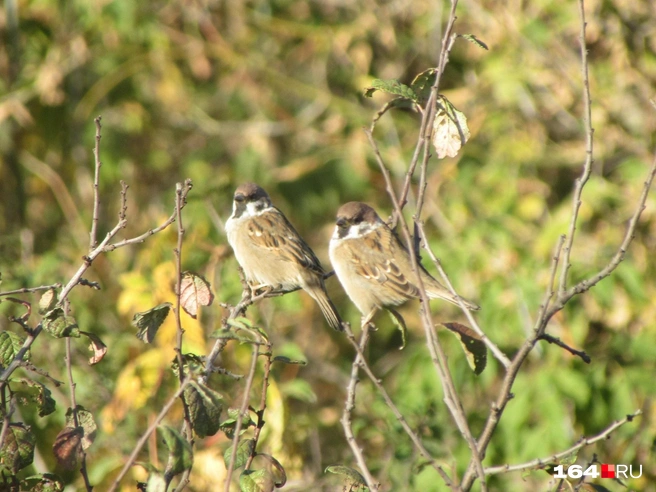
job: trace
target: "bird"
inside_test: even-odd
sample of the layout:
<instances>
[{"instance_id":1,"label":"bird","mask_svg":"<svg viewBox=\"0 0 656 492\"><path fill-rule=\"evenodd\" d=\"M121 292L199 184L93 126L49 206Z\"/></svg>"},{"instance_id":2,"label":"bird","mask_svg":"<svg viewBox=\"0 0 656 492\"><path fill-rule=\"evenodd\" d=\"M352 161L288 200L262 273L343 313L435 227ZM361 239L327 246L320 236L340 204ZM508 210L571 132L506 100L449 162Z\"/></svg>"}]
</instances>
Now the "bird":
<instances>
[{"instance_id":1,"label":"bird","mask_svg":"<svg viewBox=\"0 0 656 492\"><path fill-rule=\"evenodd\" d=\"M239 185L234 193L232 214L225 225L228 240L253 292L262 289L285 292L302 288L316 301L330 326L339 331L343 330L341 318L335 306L327 294L324 279L326 273L317 257L281 211L275 207L266 191L256 184L250 182Z\"/></svg>"},{"instance_id":2,"label":"bird","mask_svg":"<svg viewBox=\"0 0 656 492\"><path fill-rule=\"evenodd\" d=\"M336 226L329 247L329 257L336 274L348 296L363 315L362 327L370 323L378 309L385 308L396 314L391 308L411 299L420 297L420 292L412 266L412 261L408 251L393 231L381 219L373 208L363 202L347 202L337 210ZM479 305L455 295L435 279L419 264L419 272L428 297L432 299L439 298L458 305L460 300L468 310L479 310Z\"/></svg>"}]
</instances>

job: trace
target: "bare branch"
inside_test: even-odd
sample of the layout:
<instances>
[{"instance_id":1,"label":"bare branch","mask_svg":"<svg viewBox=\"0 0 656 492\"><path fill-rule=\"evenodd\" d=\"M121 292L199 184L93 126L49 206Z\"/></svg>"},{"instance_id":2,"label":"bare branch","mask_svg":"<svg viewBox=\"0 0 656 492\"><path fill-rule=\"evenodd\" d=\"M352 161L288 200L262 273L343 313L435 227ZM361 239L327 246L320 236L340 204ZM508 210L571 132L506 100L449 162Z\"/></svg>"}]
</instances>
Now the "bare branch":
<instances>
[{"instance_id":1,"label":"bare branch","mask_svg":"<svg viewBox=\"0 0 656 492\"><path fill-rule=\"evenodd\" d=\"M254 343L250 369L247 378L244 390L244 394L236 423L232 445L232 451L227 470L224 491L229 492L231 483L232 476L234 469L235 459L238 448L240 433L243 421L243 415L249 411L249 407L250 393L252 386L257 365L257 361L259 353L259 346Z\"/></svg>"},{"instance_id":2,"label":"bare branch","mask_svg":"<svg viewBox=\"0 0 656 492\"><path fill-rule=\"evenodd\" d=\"M588 72L587 48L585 39L586 33L586 26L584 0L579 0L580 24L580 34L579 39L580 43L581 63L581 68L583 80L583 96L584 110L583 121L586 139L585 154L586 155L582 173L580 177L576 182L573 198L572 211L572 216L564 248L563 257L563 261L558 291L561 295L567 288L567 275L571 266L570 261L570 256L575 234L578 215L582 202L581 198L583 189L590 176L594 160L593 157L593 135L594 131L591 120L591 99Z\"/></svg>"},{"instance_id":3,"label":"bare branch","mask_svg":"<svg viewBox=\"0 0 656 492\"><path fill-rule=\"evenodd\" d=\"M458 295L459 305L467 318L472 328L481 338L486 345L498 360L502 363L505 368L509 367L511 363L507 356L500 350L496 344L490 340L480 327L471 313L464 305ZM415 222L419 233L422 239L423 245L429 256L440 273L441 277L452 294L457 295L455 290L441 264L441 263L432 250L429 245L425 231L423 226L423 222Z\"/></svg>"},{"instance_id":4,"label":"bare branch","mask_svg":"<svg viewBox=\"0 0 656 492\"><path fill-rule=\"evenodd\" d=\"M17 289L10 291L0 292L0 297L18 294L29 293L34 293L45 290L54 289L58 289L62 287L62 283L54 283L54 284L38 286L38 287L23 288Z\"/></svg>"},{"instance_id":5,"label":"bare branch","mask_svg":"<svg viewBox=\"0 0 656 492\"><path fill-rule=\"evenodd\" d=\"M109 492L114 492L117 488L120 482L127 473L130 468L135 462L140 451L150 436L155 430L179 397L183 394L184 390L191 381L191 377L187 377L182 383L173 396L169 399L155 419L146 431L140 438L127 461L110 487Z\"/></svg>"},{"instance_id":6,"label":"bare branch","mask_svg":"<svg viewBox=\"0 0 656 492\"><path fill-rule=\"evenodd\" d=\"M271 357L272 347L271 343L267 341L265 348L266 352L259 354L264 356L265 358L263 370L263 378L259 409L255 412L258 418L253 437L253 451L246 464L244 469L249 469L255 457L261 431L265 423L264 418L264 414L266 410L266 402L267 392L269 385L269 380L271 365Z\"/></svg>"},{"instance_id":7,"label":"bare branch","mask_svg":"<svg viewBox=\"0 0 656 492\"><path fill-rule=\"evenodd\" d=\"M97 228L99 216L100 199L99 192L99 187L100 169L102 165L100 158L101 122L101 116L97 116L94 120L96 128L94 155L95 168L93 190L93 211L90 235L90 242L89 251L92 251L97 245Z\"/></svg>"},{"instance_id":8,"label":"bare branch","mask_svg":"<svg viewBox=\"0 0 656 492\"><path fill-rule=\"evenodd\" d=\"M75 390L76 386L72 370L71 345L71 338L67 337L65 342L66 350L66 362L67 374L69 385L70 406L74 420L74 424L76 428L80 426L80 421L79 421ZM93 488L89 480L86 465L86 453L84 449L80 447L81 456L80 472L83 478L87 492L91 492Z\"/></svg>"},{"instance_id":9,"label":"bare branch","mask_svg":"<svg viewBox=\"0 0 656 492\"><path fill-rule=\"evenodd\" d=\"M535 469L541 469L550 464L557 463L561 460L570 456L582 448L608 438L611 433L628 422L632 422L635 417L642 415L642 411L640 409L620 420L613 423L600 433L591 437L583 437L576 442L573 446L563 451L547 457L520 464L512 465L504 465L485 468L486 475L491 475L514 471L519 471Z\"/></svg>"},{"instance_id":10,"label":"bare branch","mask_svg":"<svg viewBox=\"0 0 656 492\"><path fill-rule=\"evenodd\" d=\"M352 413L355 408L356 387L359 380L358 374L363 360L362 354L367 344L369 337L369 324L365 323L362 327L362 332L359 344L359 349L352 365L351 375L347 389L347 397L344 411L341 421L348 443L354 455L365 480L370 490L375 491L379 490L379 483L375 480L367 466L364 456L356 440L352 427Z\"/></svg>"},{"instance_id":11,"label":"bare branch","mask_svg":"<svg viewBox=\"0 0 656 492\"><path fill-rule=\"evenodd\" d=\"M487 490L483 468L476 443L469 427L464 410L457 394L446 360L446 356L436 336L429 308L430 302L419 272L418 259L413 244L411 235L407 224L403 217L399 202L394 191L389 172L384 164L376 143L370 131L365 130L380 169L385 179L387 192L393 204L411 259L411 263L417 286L419 290L422 307L420 311L422 322L429 351L444 392L444 400L456 424L472 451L473 462L480 480L482 492Z\"/></svg>"},{"instance_id":12,"label":"bare branch","mask_svg":"<svg viewBox=\"0 0 656 492\"><path fill-rule=\"evenodd\" d=\"M556 337L554 337L545 333L540 336L539 339L547 341L548 343L557 345L566 350L572 354L577 356L581 358L584 362L588 364L591 362L591 358L583 351L580 351L569 346Z\"/></svg>"},{"instance_id":13,"label":"bare branch","mask_svg":"<svg viewBox=\"0 0 656 492\"><path fill-rule=\"evenodd\" d=\"M182 349L184 331L181 320L181 299L182 267L182 248L185 231L182 220L182 209L184 205L183 190L183 183L176 183L175 207L177 226L177 245L174 251L176 262L176 287L175 291L176 297L176 306L174 310L176 325L176 345L175 350L178 363L178 376L180 384L186 379ZM193 446L193 431L189 407L182 393L180 397L183 407L184 415L183 434L188 442ZM185 473L180 483L180 491L188 481L184 476L188 477L189 473ZM184 471L187 472L191 470L189 469Z\"/></svg>"},{"instance_id":14,"label":"bare branch","mask_svg":"<svg viewBox=\"0 0 656 492\"><path fill-rule=\"evenodd\" d=\"M379 379L375 376L354 336L349 324L343 323L344 329L349 341L356 351L360 359L360 366L365 372L379 392L405 431L408 435L419 452L440 475L448 487L457 490L457 486L452 481L446 472L424 446L418 435L411 429L404 416L396 406Z\"/></svg>"}]
</instances>

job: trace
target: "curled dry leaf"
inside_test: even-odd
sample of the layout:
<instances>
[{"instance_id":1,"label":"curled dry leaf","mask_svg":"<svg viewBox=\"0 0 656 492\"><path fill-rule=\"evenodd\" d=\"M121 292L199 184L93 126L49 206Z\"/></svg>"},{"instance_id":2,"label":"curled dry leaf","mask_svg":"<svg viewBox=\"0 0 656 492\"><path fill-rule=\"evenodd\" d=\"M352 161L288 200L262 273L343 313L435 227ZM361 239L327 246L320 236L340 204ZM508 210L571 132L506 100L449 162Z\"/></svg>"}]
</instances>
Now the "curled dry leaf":
<instances>
[{"instance_id":1,"label":"curled dry leaf","mask_svg":"<svg viewBox=\"0 0 656 492\"><path fill-rule=\"evenodd\" d=\"M88 337L90 340L89 350L93 351L93 356L89 360L89 365L94 365L100 362L104 357L107 352L107 347L97 335L84 331L80 331L80 333Z\"/></svg>"},{"instance_id":2,"label":"curled dry leaf","mask_svg":"<svg viewBox=\"0 0 656 492\"><path fill-rule=\"evenodd\" d=\"M212 304L214 297L209 282L200 275L190 272L184 272L181 283L180 301L183 308L192 318L196 319L198 312L199 306L208 306Z\"/></svg>"},{"instance_id":3,"label":"curled dry leaf","mask_svg":"<svg viewBox=\"0 0 656 492\"><path fill-rule=\"evenodd\" d=\"M437 109L433 123L433 139L432 141L437 153L437 157L441 159L445 157L455 157L458 153L463 145L467 142L470 136L470 132L467 125L467 120L464 114L456 109L444 96L439 96Z\"/></svg>"},{"instance_id":4,"label":"curled dry leaf","mask_svg":"<svg viewBox=\"0 0 656 492\"><path fill-rule=\"evenodd\" d=\"M56 292L54 288L49 288L41 297L39 301L39 313L43 315L56 307L57 301L57 296Z\"/></svg>"}]
</instances>

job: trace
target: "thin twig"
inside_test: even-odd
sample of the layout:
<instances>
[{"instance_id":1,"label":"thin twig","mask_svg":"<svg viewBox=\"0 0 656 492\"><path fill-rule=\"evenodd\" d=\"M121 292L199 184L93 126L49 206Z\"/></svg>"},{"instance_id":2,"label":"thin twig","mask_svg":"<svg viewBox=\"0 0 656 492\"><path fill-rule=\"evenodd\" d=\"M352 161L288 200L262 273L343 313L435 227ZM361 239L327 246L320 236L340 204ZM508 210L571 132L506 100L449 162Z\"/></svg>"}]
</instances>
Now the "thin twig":
<instances>
[{"instance_id":1,"label":"thin twig","mask_svg":"<svg viewBox=\"0 0 656 492\"><path fill-rule=\"evenodd\" d=\"M472 328L480 337L496 358L502 363L505 368L509 367L511 363L510 360L488 336L484 333L471 313L463 304L461 298L457 294L448 276L444 270L440 261L435 255L430 246L423 226L423 222L415 222L418 231L422 240L423 247L427 252L431 260L438 270L448 289L457 296L459 305L467 318Z\"/></svg>"},{"instance_id":2,"label":"thin twig","mask_svg":"<svg viewBox=\"0 0 656 492\"><path fill-rule=\"evenodd\" d=\"M455 40L455 35L452 35L454 24L457 18L455 14L458 0L452 0L450 12L442 42L435 78L426 107L422 113L422 119L419 131L419 138L410 163L399 199L400 208L401 210L405 207L410 189L411 183L418 161L422 149L428 149L430 142L430 136L432 133L432 125L435 114L437 97L439 89L439 85L447 62L449 53ZM424 158L426 158L427 150L424 150ZM392 223L395 225L397 219Z\"/></svg>"},{"instance_id":3,"label":"thin twig","mask_svg":"<svg viewBox=\"0 0 656 492\"><path fill-rule=\"evenodd\" d=\"M361 472L370 490L375 491L379 490L379 484L374 478L367 466L366 461L353 432L352 425L352 413L355 408L356 387L359 380L358 374L363 360L362 354L367 344L369 337L369 325L367 322L362 328L362 332L359 344L359 351L356 352L347 389L347 395L344 412L341 421L349 445L355 457Z\"/></svg>"},{"instance_id":4,"label":"thin twig","mask_svg":"<svg viewBox=\"0 0 656 492\"><path fill-rule=\"evenodd\" d=\"M482 459L478 452L476 443L469 427L464 410L457 394L446 360L446 356L436 336L429 310L430 302L423 283L418 265L418 259L412 244L412 238L407 224L402 215L400 205L394 191L390 175L384 163L371 133L365 130L380 169L385 179L387 192L393 204L407 245L416 282L422 303L420 311L428 348L435 368L444 391L444 399L453 419L472 451L472 459L481 483L481 491L485 492L487 488L483 472Z\"/></svg>"},{"instance_id":5,"label":"thin twig","mask_svg":"<svg viewBox=\"0 0 656 492\"><path fill-rule=\"evenodd\" d=\"M101 116L97 116L94 120L96 128L94 155L95 170L94 174L93 195L93 211L90 235L90 242L89 251L92 251L97 245L97 229L99 217L100 200L99 191L99 187L100 169L102 165L100 158L101 122Z\"/></svg>"},{"instance_id":6,"label":"thin twig","mask_svg":"<svg viewBox=\"0 0 656 492\"><path fill-rule=\"evenodd\" d=\"M272 345L268 340L265 346L265 352L258 355L264 355L263 378L259 409L255 412L258 419L253 435L253 450L246 463L245 469L249 469L253 460L257 454L257 448L261 431L265 423L264 416L266 409L266 404L267 392L269 385L269 378L272 361L271 359L272 351Z\"/></svg>"},{"instance_id":7,"label":"thin twig","mask_svg":"<svg viewBox=\"0 0 656 492\"><path fill-rule=\"evenodd\" d=\"M558 338L545 333L540 336L539 339L547 341L548 343L557 345L574 355L580 357L584 362L589 364L591 362L591 358L583 351L580 351L569 346L563 342Z\"/></svg>"},{"instance_id":8,"label":"thin twig","mask_svg":"<svg viewBox=\"0 0 656 492\"><path fill-rule=\"evenodd\" d=\"M0 292L0 297L18 294L29 293L33 293L45 290L53 289L57 289L61 288L62 284L60 283L54 283L54 284L38 286L38 287L23 288L17 289L10 291Z\"/></svg>"},{"instance_id":9,"label":"thin twig","mask_svg":"<svg viewBox=\"0 0 656 492\"><path fill-rule=\"evenodd\" d=\"M593 154L593 137L594 131L591 120L591 100L588 70L587 48L585 39L586 35L586 22L585 15L584 0L579 0L580 24L580 35L579 35L581 59L581 69L583 81L583 102L584 106L583 123L585 130L586 143L585 150L585 160L582 173L576 182L572 206L572 216L563 253L563 260L558 290L559 294L564 293L567 288L567 278L569 270L571 266L570 262L571 250L573 245L578 215L582 202L581 198L583 189L591 174L594 159Z\"/></svg>"},{"instance_id":10,"label":"thin twig","mask_svg":"<svg viewBox=\"0 0 656 492\"><path fill-rule=\"evenodd\" d=\"M392 411L404 430L408 435L419 452L440 475L448 488L453 488L454 485L449 476L425 447L419 437L412 429L407 422L405 418L393 401L378 378L374 374L358 344L352 331L348 323L343 323L344 329L349 341L356 351L360 358L360 366L365 372L381 395L385 401L387 405Z\"/></svg>"},{"instance_id":11,"label":"thin twig","mask_svg":"<svg viewBox=\"0 0 656 492\"><path fill-rule=\"evenodd\" d=\"M131 454L118 475L110 487L109 492L114 492L130 468L135 462L140 451L145 444L152 433L163 419L179 397L182 395L186 387L191 381L191 377L187 377L182 383L176 392L171 397L154 420L146 431L141 437L135 446Z\"/></svg>"},{"instance_id":12,"label":"thin twig","mask_svg":"<svg viewBox=\"0 0 656 492\"><path fill-rule=\"evenodd\" d=\"M237 418L232 445L232 451L227 470L224 491L229 492L233 473L236 455L238 448L240 433L243 421L243 417L249 410L250 393L252 386L257 365L257 361L259 353L259 346L254 343L250 369L248 374L241 406Z\"/></svg>"},{"instance_id":13,"label":"thin twig","mask_svg":"<svg viewBox=\"0 0 656 492\"><path fill-rule=\"evenodd\" d=\"M184 361L182 353L182 347L184 331L181 320L181 301L182 267L182 248L185 231L182 220L182 209L184 205L183 191L183 187L182 183L176 183L175 205L177 228L177 243L174 253L176 260L176 307L174 311L176 326L176 345L175 350L178 363L178 376L180 384L186 379L184 368ZM192 425L189 407L183 393L179 397L182 403L184 415L183 434L192 448L194 442ZM175 490L179 491L183 490L188 482L188 477L192 467L186 469L182 477L178 486Z\"/></svg>"},{"instance_id":14,"label":"thin twig","mask_svg":"<svg viewBox=\"0 0 656 492\"><path fill-rule=\"evenodd\" d=\"M71 338L66 336L65 346L66 348L66 362L67 374L69 385L70 409L71 409L75 428L81 427L79 419L75 393L76 385L72 370L72 361ZM87 492L91 492L93 488L89 481L86 465L86 453L82 447L80 447L81 457L80 472L83 478Z\"/></svg>"},{"instance_id":15,"label":"thin twig","mask_svg":"<svg viewBox=\"0 0 656 492\"><path fill-rule=\"evenodd\" d=\"M485 468L486 475L491 475L514 471L519 471L535 469L541 469L548 465L557 463L562 459L569 457L580 449L605 439L614 431L628 422L632 422L634 418L641 415L642 411L639 409L620 420L613 423L600 433L591 437L583 437L576 442L577 443L565 450L547 457L534 460L525 463L513 465L504 465Z\"/></svg>"}]
</instances>

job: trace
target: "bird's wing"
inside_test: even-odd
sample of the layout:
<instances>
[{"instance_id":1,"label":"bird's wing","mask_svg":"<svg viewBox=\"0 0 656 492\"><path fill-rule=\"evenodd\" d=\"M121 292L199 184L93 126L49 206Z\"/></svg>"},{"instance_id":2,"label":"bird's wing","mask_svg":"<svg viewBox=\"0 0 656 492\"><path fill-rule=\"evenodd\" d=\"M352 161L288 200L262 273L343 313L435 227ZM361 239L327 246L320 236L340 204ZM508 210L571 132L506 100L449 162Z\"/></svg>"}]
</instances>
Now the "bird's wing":
<instances>
[{"instance_id":1,"label":"bird's wing","mask_svg":"<svg viewBox=\"0 0 656 492\"><path fill-rule=\"evenodd\" d=\"M351 250L350 259L352 268L362 277L380 284L381 294L387 290L386 297L394 297L399 302L419 296L419 291L412 280L412 272L407 252L402 246L389 228L385 226L381 226L356 240L348 241Z\"/></svg>"},{"instance_id":2,"label":"bird's wing","mask_svg":"<svg viewBox=\"0 0 656 492\"><path fill-rule=\"evenodd\" d=\"M248 233L253 245L274 253L283 260L298 264L323 276L324 271L316 255L303 240L291 224L279 210L274 209L249 220Z\"/></svg>"}]
</instances>

